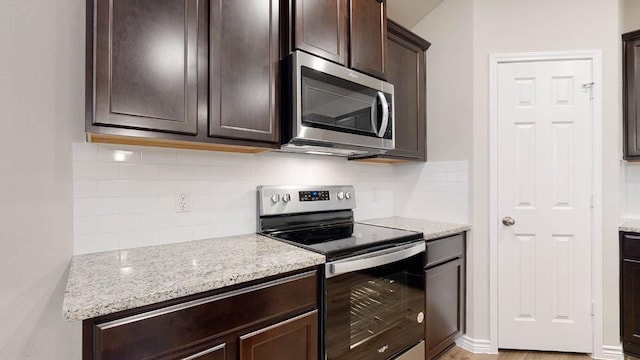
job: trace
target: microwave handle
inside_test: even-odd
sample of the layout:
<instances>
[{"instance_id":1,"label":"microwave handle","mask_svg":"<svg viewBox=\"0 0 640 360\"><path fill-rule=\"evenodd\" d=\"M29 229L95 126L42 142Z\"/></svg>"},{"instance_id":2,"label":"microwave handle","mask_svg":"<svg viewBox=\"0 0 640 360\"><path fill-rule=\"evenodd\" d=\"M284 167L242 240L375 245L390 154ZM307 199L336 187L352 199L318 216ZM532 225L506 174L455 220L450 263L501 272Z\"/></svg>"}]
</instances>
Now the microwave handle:
<instances>
[{"instance_id":1,"label":"microwave handle","mask_svg":"<svg viewBox=\"0 0 640 360\"><path fill-rule=\"evenodd\" d=\"M383 114L382 115L382 123L378 131L377 136L381 138L383 137L386 131L388 125L389 117L389 105L383 92L378 91L377 95L382 105Z\"/></svg>"},{"instance_id":2,"label":"microwave handle","mask_svg":"<svg viewBox=\"0 0 640 360\"><path fill-rule=\"evenodd\" d=\"M408 258L421 253L425 252L426 246L424 241L420 241L414 243L376 252L355 257L349 259L325 264L325 277L329 278L343 274L376 267L388 264Z\"/></svg>"}]
</instances>

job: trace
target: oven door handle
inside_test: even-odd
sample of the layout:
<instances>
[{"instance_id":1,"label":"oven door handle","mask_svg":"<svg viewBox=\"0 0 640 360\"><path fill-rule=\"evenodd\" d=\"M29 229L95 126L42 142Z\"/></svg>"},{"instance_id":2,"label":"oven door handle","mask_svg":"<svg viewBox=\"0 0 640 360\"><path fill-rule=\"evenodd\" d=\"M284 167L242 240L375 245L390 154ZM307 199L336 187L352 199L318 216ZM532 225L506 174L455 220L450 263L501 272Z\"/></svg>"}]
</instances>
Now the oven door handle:
<instances>
[{"instance_id":1,"label":"oven door handle","mask_svg":"<svg viewBox=\"0 0 640 360\"><path fill-rule=\"evenodd\" d=\"M424 241L414 243L400 246L354 257L344 260L325 264L325 274L326 278L330 278L343 274L376 267L392 263L409 258L422 252L425 252L426 246Z\"/></svg>"}]
</instances>

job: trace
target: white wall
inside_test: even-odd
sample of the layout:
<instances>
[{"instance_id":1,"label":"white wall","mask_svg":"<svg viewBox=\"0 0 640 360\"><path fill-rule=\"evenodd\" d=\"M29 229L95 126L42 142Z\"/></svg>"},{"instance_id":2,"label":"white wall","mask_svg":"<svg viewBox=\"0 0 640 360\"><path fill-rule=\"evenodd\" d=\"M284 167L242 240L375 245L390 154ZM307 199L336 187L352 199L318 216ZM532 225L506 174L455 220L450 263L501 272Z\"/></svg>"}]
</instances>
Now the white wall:
<instances>
[{"instance_id":1,"label":"white wall","mask_svg":"<svg viewBox=\"0 0 640 360\"><path fill-rule=\"evenodd\" d=\"M81 324L65 322L62 318L62 300L73 242L72 229L72 179L71 142L80 139L84 106L84 2L76 0L54 1L0 1L0 155L2 166L0 173L0 294L0 359L80 359Z\"/></svg>"},{"instance_id":2,"label":"white wall","mask_svg":"<svg viewBox=\"0 0 640 360\"><path fill-rule=\"evenodd\" d=\"M466 0L445 0L411 30L432 43L427 53L427 161L444 161L471 160L473 137L471 122L473 117L473 47L471 46L473 38L473 2Z\"/></svg>"},{"instance_id":3,"label":"white wall","mask_svg":"<svg viewBox=\"0 0 640 360\"><path fill-rule=\"evenodd\" d=\"M638 30L640 29L640 1L636 0L623 0L623 32L628 32Z\"/></svg>"},{"instance_id":4,"label":"white wall","mask_svg":"<svg viewBox=\"0 0 640 360\"><path fill-rule=\"evenodd\" d=\"M604 157L603 162L603 252L602 256L604 273L603 289L604 297L599 304L604 308L604 345L619 345L618 332L618 301L617 230L619 215L620 134L621 123L620 112L620 18L618 1L590 1L588 6L581 0L558 1L554 0L526 1L500 0L475 0L474 5L474 73L473 170L472 191L474 240L479 248L488 249L488 203L487 190L489 185L488 160L488 54L501 53L601 49L603 54L603 82L602 87L604 120L602 137ZM474 314L488 314L488 256L486 252L473 254L477 262L474 267L478 281L474 296ZM488 339L488 319L475 318L479 321L473 328L473 337Z\"/></svg>"}]
</instances>

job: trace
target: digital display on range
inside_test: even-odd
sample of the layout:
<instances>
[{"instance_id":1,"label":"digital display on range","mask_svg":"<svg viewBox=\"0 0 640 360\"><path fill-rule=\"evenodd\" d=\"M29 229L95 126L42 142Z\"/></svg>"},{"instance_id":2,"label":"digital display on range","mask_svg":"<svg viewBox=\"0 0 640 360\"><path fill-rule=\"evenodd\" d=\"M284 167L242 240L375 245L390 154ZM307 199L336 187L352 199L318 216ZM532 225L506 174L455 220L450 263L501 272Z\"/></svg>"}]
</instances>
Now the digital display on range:
<instances>
[{"instance_id":1,"label":"digital display on range","mask_svg":"<svg viewBox=\"0 0 640 360\"><path fill-rule=\"evenodd\" d=\"M299 200L300 202L309 201L323 201L330 200L329 193L329 191L299 191Z\"/></svg>"}]
</instances>

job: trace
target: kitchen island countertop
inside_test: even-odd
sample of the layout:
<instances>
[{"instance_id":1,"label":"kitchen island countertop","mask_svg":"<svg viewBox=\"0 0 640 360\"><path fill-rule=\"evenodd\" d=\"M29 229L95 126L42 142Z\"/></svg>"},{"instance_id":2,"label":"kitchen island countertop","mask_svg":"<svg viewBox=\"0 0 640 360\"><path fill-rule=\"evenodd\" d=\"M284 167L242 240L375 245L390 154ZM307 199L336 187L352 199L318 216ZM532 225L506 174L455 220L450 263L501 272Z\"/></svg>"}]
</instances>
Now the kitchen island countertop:
<instances>
[{"instance_id":1,"label":"kitchen island countertop","mask_svg":"<svg viewBox=\"0 0 640 360\"><path fill-rule=\"evenodd\" d=\"M309 267L324 263L325 256L256 234L247 234L213 239L87 254L72 257L63 304L63 315L66 320L82 320L221 288Z\"/></svg>"},{"instance_id":2,"label":"kitchen island countertop","mask_svg":"<svg viewBox=\"0 0 640 360\"><path fill-rule=\"evenodd\" d=\"M422 232L426 240L430 240L455 234L470 230L471 226L466 224L452 223L438 221L400 217L389 217L387 218L383 218L363 220L357 222L368 224L388 227L420 232Z\"/></svg>"}]
</instances>

